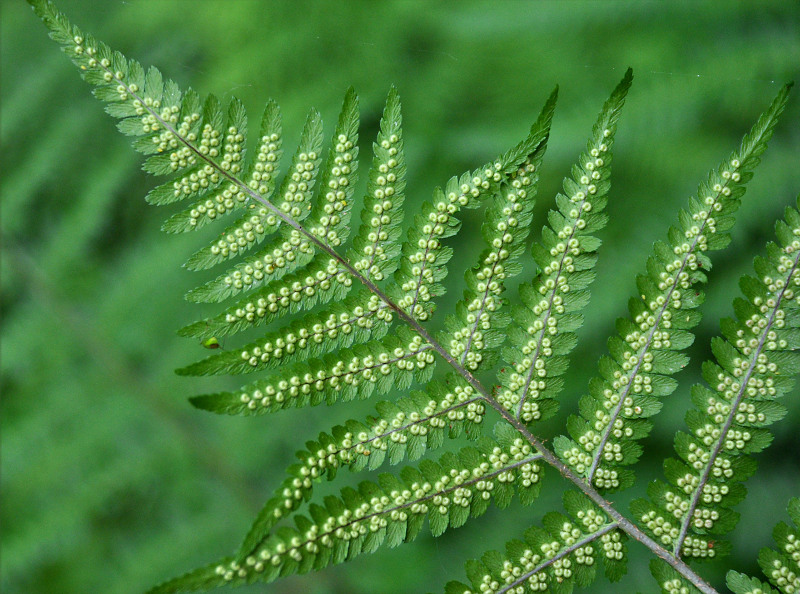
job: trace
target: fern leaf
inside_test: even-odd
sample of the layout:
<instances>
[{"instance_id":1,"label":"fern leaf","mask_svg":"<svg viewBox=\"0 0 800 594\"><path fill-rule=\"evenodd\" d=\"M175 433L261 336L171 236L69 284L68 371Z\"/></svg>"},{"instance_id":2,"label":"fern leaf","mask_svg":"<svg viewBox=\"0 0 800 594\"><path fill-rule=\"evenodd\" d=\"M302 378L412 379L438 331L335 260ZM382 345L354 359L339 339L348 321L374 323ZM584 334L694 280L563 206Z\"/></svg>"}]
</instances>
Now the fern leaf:
<instances>
[{"instance_id":1,"label":"fern leaf","mask_svg":"<svg viewBox=\"0 0 800 594\"><path fill-rule=\"evenodd\" d=\"M381 281L396 270L400 254L398 240L400 236L400 224L402 220L402 208L405 198L406 170L401 126L402 122L399 95L396 89L391 87L380 123L380 131L373 147L373 159L363 208L361 212L361 225L348 256L355 269L377 282Z\"/></svg>"},{"instance_id":2,"label":"fern leaf","mask_svg":"<svg viewBox=\"0 0 800 594\"><path fill-rule=\"evenodd\" d=\"M546 148L557 97L557 88L547 100L537 121L532 127L528 138L535 151L528 155L493 198L482 227L482 236L487 247L481 254L477 265L466 273L467 289L462 300L456 304L456 315L447 316L446 324L450 329L442 334L440 342L448 347L450 354L466 369L473 372L495 354L504 337L501 331L510 321L508 315L503 313L503 302L501 298L507 280L521 272L519 259L522 254L532 218L539 172Z\"/></svg>"},{"instance_id":3,"label":"fern leaf","mask_svg":"<svg viewBox=\"0 0 800 594\"><path fill-rule=\"evenodd\" d=\"M405 390L414 379L423 382L431 375L434 358L431 346L423 344L422 339L407 328L400 328L397 333L328 355L322 358L299 362L275 372L237 391L192 397L191 401L194 406L217 413L250 415L276 411L284 408L333 403L340 400L347 401L357 397L366 399L375 391L384 393L394 386Z\"/></svg>"},{"instance_id":4,"label":"fern leaf","mask_svg":"<svg viewBox=\"0 0 800 594\"><path fill-rule=\"evenodd\" d=\"M591 235L604 226L612 147L617 120L633 77L630 70L606 102L579 163L573 167L533 253L538 278L521 289L522 306L508 313L503 295L508 279L519 273L556 99L554 91L525 140L482 167L450 179L418 212L400 246L406 168L399 95L390 89L376 141L357 235L348 246L358 159L358 109L355 91L348 89L324 164L322 118L312 109L288 171L281 174L282 133L278 106L267 102L254 155L245 154L247 118L242 102L200 97L77 30L45 0L29 0L102 101L145 160L143 168L151 174L172 177L148 193L148 203L164 205L186 202L163 226L168 233L188 232L230 216L225 230L187 260L186 268L200 270L226 263L226 270L186 295L191 302L220 302L237 297L223 312L185 327L179 333L216 344L219 337L279 321L262 336L178 371L183 374L264 372L259 379L235 391L195 396L193 406L222 414L253 415L408 390L415 381L425 388L376 404L376 414L362 422L351 419L308 442L254 522L237 554L154 588L155 593L250 583L315 570L415 538L426 521L435 537L484 513L492 500L501 509L517 494L524 505L537 498L546 462L584 491L564 495L567 514L549 513L503 553L491 552L466 567L472 586L450 583L447 592L543 590L565 594L596 579L596 559L603 558L607 577L617 580L625 571L625 533L645 543L672 568L653 567L664 590L704 585L679 556L709 557L726 549L709 537L730 530L737 520L731 507L745 496L741 481L755 470L747 455L765 448L772 438L766 427L785 412L773 399L788 390L800 360L788 351L800 344L800 321L793 293L800 249L800 213L791 210L778 232L782 247L768 246L768 257L755 263L759 278L742 281L747 300L734 304L739 321L723 323L724 338L712 344L718 363L703 368L712 389L696 388L692 394L699 409L686 415L693 435L675 439L680 458L666 463L668 483L655 483L649 491L652 502L634 501L634 511L656 538L674 548L671 554L626 519L597 491L626 487L633 475L624 467L636 461L661 397L675 390L671 375L684 366L701 295L695 288L711 264L705 252L725 246L739 201L786 101L787 86L742 142L741 149L713 173L648 263L647 274L637 279L641 300L630 303L632 321L621 321L596 380L567 426L571 437L555 440L556 457L526 426L553 413L589 293L599 240ZM467 289L435 341L424 325L433 313L453 251L443 241L459 232L459 210L488 206L482 232L485 247L466 279ZM419 458L462 432L476 441L471 445L323 497L314 487L319 479ZM502 357L507 367L493 396L472 373ZM762 552L763 563L784 586L798 559ZM487 404L503 417L491 439L481 434ZM431 380L437 353L453 367L442 379ZM780 541L796 543L796 532Z\"/></svg>"},{"instance_id":5,"label":"fern leaf","mask_svg":"<svg viewBox=\"0 0 800 594\"><path fill-rule=\"evenodd\" d=\"M759 278L744 276L740 284L745 298L733 301L737 320L723 320L723 337L711 342L717 363L707 362L702 371L709 387L694 386L692 399L697 408L688 412L686 418L691 434L677 433L675 447L680 460L669 460L665 467L668 484L659 481L651 484L648 490L650 500L633 501L632 510L652 534L658 528L656 536L677 555L694 558L712 558L725 553L730 545L718 537L733 529L739 517L730 509L745 497L740 483L754 472L755 463L745 455L761 451L770 444L772 437L767 427L784 416L786 410L774 400L792 388L791 376L800 372L800 355L791 351L800 347L800 311L795 289L800 282L800 212L787 208L785 220L775 225L780 245L768 244L766 258L756 258L755 268Z\"/></svg>"},{"instance_id":6,"label":"fern leaf","mask_svg":"<svg viewBox=\"0 0 800 594\"><path fill-rule=\"evenodd\" d=\"M743 139L740 149L709 174L709 180L700 186L697 199L690 199L688 211L680 211L678 227L669 228L668 243L658 242L647 265L647 274L636 278L640 297L632 299L629 305L631 320L622 319L616 324L620 335L609 340L610 357L604 357L599 364L601 376L590 383L590 395L581 399L581 417L570 417L568 427L572 440L562 436L553 441L557 452L565 462L599 489L616 490L631 486L633 473L624 467L639 459L641 448L636 442L649 434L651 423L648 419L661 409L657 398L673 393L677 383L670 377L685 366L688 358L680 352L692 343L693 335L687 331L698 323L699 316L695 309L702 300L702 294L694 287L707 279L704 270L712 266L706 252L725 247L731 238L726 231L732 227L744 188L765 149L777 119L785 107L789 88L788 84L781 91L767 110Z\"/></svg>"},{"instance_id":7,"label":"fern leaf","mask_svg":"<svg viewBox=\"0 0 800 594\"><path fill-rule=\"evenodd\" d=\"M252 551L277 522L312 497L314 482L322 478L333 479L339 468L346 467L355 472L365 468L376 469L387 459L392 464L398 464L407 456L410 461L420 458L426 450L441 447L446 433L453 439L463 431L473 439L479 436L477 429L482 422L485 408L473 389L459 376L451 374L444 384L436 379L428 383L425 392L417 391L395 402L384 401L376 405L379 416L368 419L367 425L351 419L343 426L336 426L328 433L321 433L317 439L306 444L306 450L296 453L301 462L287 468L287 477L263 507L243 543L239 555L244 557Z\"/></svg>"},{"instance_id":8,"label":"fern leaf","mask_svg":"<svg viewBox=\"0 0 800 594\"><path fill-rule=\"evenodd\" d=\"M513 540L507 543L505 554L493 551L487 552L479 561L467 562L467 574L472 586L457 582L449 582L445 590L449 594L463 594L467 592L571 592L573 586L586 587L594 581L598 559L603 559L606 577L615 582L625 574L625 552L624 539L615 522L609 520L585 496L573 491L566 491L564 497L564 505L569 517L552 511L543 517L544 528L533 526L525 532L523 541Z\"/></svg>"},{"instance_id":9,"label":"fern leaf","mask_svg":"<svg viewBox=\"0 0 800 594\"><path fill-rule=\"evenodd\" d=\"M292 468L286 482L293 484L296 504L301 497L309 498L312 485L305 480L302 496L297 489L297 472L332 478L340 464L348 462L350 470L357 470L368 465L373 468L380 464L387 454L392 464L400 462L408 452L409 459L417 459L428 447L438 447L443 440L442 427L447 423L451 437L457 436L466 421L467 430L481 423L484 407L472 388L463 381L451 375L449 388L435 381L428 384L425 393L417 393L396 403L384 402L377 405L381 418L372 420L372 430L351 421L346 429L341 427L334 428L333 435L321 434L318 442L308 447L317 454L300 453L299 457L312 463L311 468ZM264 507L244 543L242 552L252 551L261 535L276 522L275 511L288 509L293 504L282 496L288 487L284 487ZM556 97L555 92L546 104L529 137L529 145L536 149L534 161L538 166L543 154ZM321 469L313 465L322 455L327 463ZM387 111L392 108L390 95ZM385 114L384 122L390 117Z\"/></svg>"},{"instance_id":10,"label":"fern leaf","mask_svg":"<svg viewBox=\"0 0 800 594\"><path fill-rule=\"evenodd\" d=\"M338 496L325 497L323 505L310 503L309 516L291 515L296 527L284 526L271 531L243 558L224 559L216 566L210 566L161 585L150 592L158 594L262 581L271 581L280 576L320 569L375 550L380 546L395 546L415 539L427 518L432 533L437 536L448 528L461 526L468 518L483 515L492 499L500 509L509 505L516 487L524 501L531 501L539 491L540 458L513 430L498 433L498 441L485 438L474 448L463 448L458 454L448 453L436 462L425 460L417 467L406 467L398 475L382 474L377 482L362 482L357 489L344 488Z\"/></svg>"},{"instance_id":11,"label":"fern leaf","mask_svg":"<svg viewBox=\"0 0 800 594\"><path fill-rule=\"evenodd\" d=\"M501 385L497 392L497 398L501 405L525 423L546 418L557 410L554 399L564 384L558 377L566 372L568 361L566 356L576 345L575 331L584 321L579 312L589 301L588 286L594 278L595 252L601 242L591 234L605 226L608 217L602 212L607 201L614 135L619 114L632 81L632 73L630 69L602 108L587 145L587 150L580 155L578 164L572 167L572 179L565 179L563 186L569 198L561 193L555 198L560 211L550 211L550 226L543 229L541 243L533 243L533 257L541 271L532 285L521 285L520 294L524 306L516 307L513 316L514 322L509 333L513 347L506 347L502 354L504 366L500 374Z\"/></svg>"}]
</instances>

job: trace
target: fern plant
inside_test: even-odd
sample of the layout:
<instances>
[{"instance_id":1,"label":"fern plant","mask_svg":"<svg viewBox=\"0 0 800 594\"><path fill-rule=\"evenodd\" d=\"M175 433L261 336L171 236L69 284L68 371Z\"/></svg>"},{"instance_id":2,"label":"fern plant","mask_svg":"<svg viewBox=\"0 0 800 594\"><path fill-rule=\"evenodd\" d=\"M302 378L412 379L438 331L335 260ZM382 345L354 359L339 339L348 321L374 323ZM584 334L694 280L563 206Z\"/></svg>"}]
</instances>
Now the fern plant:
<instances>
[{"instance_id":1,"label":"fern plant","mask_svg":"<svg viewBox=\"0 0 800 594\"><path fill-rule=\"evenodd\" d=\"M707 386L696 386L690 395L697 408L686 415L690 434L676 434L676 458L665 461L666 482L654 482L626 517L606 496L633 486L635 465L664 398L678 389L673 375L685 367L712 252L726 246L745 187L789 98L786 84L732 154L712 171L654 251L617 332L563 434L547 445L536 426L556 414L569 361L589 298L610 189L610 168L617 124L633 76L629 69L604 105L529 257L525 248L557 97L553 90L525 139L487 164L447 181L403 229L406 170L399 93L389 90L373 155L356 235L350 238L358 158L358 109L355 91L348 91L326 152L320 114L311 110L289 163L281 169L283 138L279 106L267 102L251 157L246 157L248 124L244 106L234 98L226 107L212 95L205 100L78 30L47 0L28 0L58 41L145 159L146 171L171 178L147 194L150 204L187 203L163 224L168 233L192 232L227 217L217 238L187 259L186 267L196 271L224 265L225 271L189 292L187 299L200 303L231 302L221 312L179 330L215 352L178 372L186 375L259 374L238 390L193 396L194 407L220 414L250 416L386 394L373 416L332 427L307 443L233 555L154 587L153 592L204 590L308 572L415 539L426 521L435 536L483 514L492 503L502 508L516 495L525 506L536 501L548 465L572 483L563 498L566 514L551 512L500 551L467 563L467 583L450 582L447 593L563 591L593 583L599 563L612 581L625 574L628 538L644 545L659 559L651 568L663 592L715 591L688 562L726 554L731 546L722 537L737 525L733 507L746 496L742 482L756 470L751 455L770 445L769 427L786 412L775 399L789 391L798 368L799 285L800 213L790 208L777 226L778 240L756 264L756 276L741 279L742 294L712 347L717 361L703 365ZM458 234L461 209L485 208L480 259L466 273L466 291L438 331L430 325L454 249L443 241ZM385 462L405 467L321 498L314 490L320 479L380 467ZM536 271L520 285L518 299L504 295L508 281L523 272L531 257ZM475 443L459 449L445 447L463 434ZM795 586L779 576L773 583L785 593ZM235 347L228 337L240 333L248 335Z\"/></svg>"}]
</instances>

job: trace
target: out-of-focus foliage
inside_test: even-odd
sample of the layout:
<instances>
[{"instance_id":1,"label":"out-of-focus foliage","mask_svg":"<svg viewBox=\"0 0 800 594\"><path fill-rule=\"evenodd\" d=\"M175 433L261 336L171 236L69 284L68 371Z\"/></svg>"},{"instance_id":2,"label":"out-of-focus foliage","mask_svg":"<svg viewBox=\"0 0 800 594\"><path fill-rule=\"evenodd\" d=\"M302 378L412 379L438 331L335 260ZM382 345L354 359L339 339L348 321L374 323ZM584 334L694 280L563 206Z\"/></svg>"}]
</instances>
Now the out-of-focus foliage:
<instances>
[{"instance_id":1,"label":"out-of-focus foliage","mask_svg":"<svg viewBox=\"0 0 800 594\"><path fill-rule=\"evenodd\" d=\"M179 269L196 240L159 232L162 215L142 200L152 181L139 171L138 158L53 46L25 2L3 0L0 22L0 89L2 256L2 474L0 588L4 592L132 592L230 551L281 476L296 447L281 435L316 437L306 426L328 426L359 414L352 407L290 411L268 419L207 416L189 407L184 396L209 389L209 381L174 377L172 370L199 357L200 343L177 338L172 331L203 313L180 298L197 279ZM62 0L60 7L77 24L145 64L154 64L182 85L221 95L235 92L252 113L260 113L265 95L281 104L288 138L297 135L309 105L320 108L330 130L344 90L352 84L361 97L364 139L374 138L385 92L395 83L403 97L408 179L406 210L410 212L448 177L481 164L522 136L555 83L563 88L539 191L539 222L593 119L604 90L632 65L637 75L616 144L614 182L593 304L587 313L576 360L596 361L643 263L652 237L658 238L709 166L731 150L779 84L800 75L800 6L793 2L668 4L615 2L459 3L392 2L318 3L200 0L190 3L162 0ZM490 512L469 530L364 557L339 568L270 586L271 592L412 592L438 588L461 571L464 559L501 546L519 524L557 505L558 487L532 508ZM733 246L720 257L692 357L697 364L729 306L734 286L800 186L800 106L793 99L744 200ZM764 462L740 524L731 565L753 574L758 548L770 544L770 527L759 522L761 514L776 518L797 488L797 456ZM647 446L640 478L654 477L687 408L693 377L684 374ZM775 453L799 451L800 402L787 399L791 417L776 427ZM583 394L593 363L570 372L565 394ZM619 587L626 592L646 587L649 577L631 573ZM636 216L640 241L613 241ZM464 269L476 256L462 242L452 267ZM450 300L460 296L464 282L455 274L448 277ZM480 221L465 216L466 232L478 232ZM644 480L627 497L642 495Z\"/></svg>"}]
</instances>

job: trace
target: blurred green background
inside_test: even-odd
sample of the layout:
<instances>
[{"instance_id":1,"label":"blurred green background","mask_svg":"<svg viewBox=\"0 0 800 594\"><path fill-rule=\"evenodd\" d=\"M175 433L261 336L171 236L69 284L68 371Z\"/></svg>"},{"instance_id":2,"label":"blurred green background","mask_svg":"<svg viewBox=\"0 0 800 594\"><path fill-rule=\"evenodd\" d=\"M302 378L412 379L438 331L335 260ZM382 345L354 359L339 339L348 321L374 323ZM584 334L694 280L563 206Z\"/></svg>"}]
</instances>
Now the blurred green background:
<instances>
[{"instance_id":1,"label":"blurred green background","mask_svg":"<svg viewBox=\"0 0 800 594\"><path fill-rule=\"evenodd\" d=\"M23 0L1 0L0 41L2 160L2 544L0 589L6 593L132 593L233 551L302 442L350 416L362 418L373 409L369 403L246 419L214 416L191 409L185 397L229 384L227 379L179 379L172 370L207 354L195 341L176 338L173 330L207 313L181 296L202 279L179 266L200 243L196 236L166 236L158 230L169 211L146 206L142 197L155 182L139 170L140 161ZM610 215L592 301L568 378L562 414L539 431L545 437L556 435L588 380L649 252L709 170L727 156L785 81L797 78L800 65L800 2L317 2L225 0L59 0L58 5L77 25L130 56L205 94L241 97L255 122L268 96L282 105L287 140L297 138L308 107L320 109L330 129L347 86L354 85L362 100L362 160L375 134L385 93L395 83L403 100L408 169L408 213L449 177L480 165L524 136L551 89L559 83L561 92L539 193L537 229L586 138L598 109L629 65L636 76L622 116L615 148ZM638 470L641 480L655 478L688 406L688 394L721 316L729 315L737 281L772 234L772 225L800 191L800 100L797 89L746 195L731 247L717 255L690 368L680 376L681 388L668 400ZM381 593L440 591L448 579L463 579L463 562L516 536L558 503L563 484L551 472L541 499L533 507L497 510L434 541L427 533L409 546L382 551L321 573L243 589L248 592ZM787 498L800 493L800 405L797 392L786 400L790 415L775 428L776 444L760 458L761 472L751 481L731 559L701 569L720 588L725 564L752 573L758 548L771 544L771 525L784 518ZM478 254L469 238L479 231L481 212L467 211L445 303L461 295L464 270ZM648 552L633 544L629 573L617 591L656 591L647 568ZM615 499L623 507L647 485L645 480ZM611 586L601 578L591 591L606 592Z\"/></svg>"}]
</instances>

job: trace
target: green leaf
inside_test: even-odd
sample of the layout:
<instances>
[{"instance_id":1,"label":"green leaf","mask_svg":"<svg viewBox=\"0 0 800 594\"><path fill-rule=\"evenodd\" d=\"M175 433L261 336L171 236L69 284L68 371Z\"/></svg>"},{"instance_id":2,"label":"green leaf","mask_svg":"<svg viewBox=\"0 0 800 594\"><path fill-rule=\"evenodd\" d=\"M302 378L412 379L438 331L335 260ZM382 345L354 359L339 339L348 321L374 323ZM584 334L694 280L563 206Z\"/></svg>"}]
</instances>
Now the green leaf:
<instances>
[{"instance_id":1,"label":"green leaf","mask_svg":"<svg viewBox=\"0 0 800 594\"><path fill-rule=\"evenodd\" d=\"M563 461L601 490L612 491L623 489L633 476L621 468L638 459L638 454L630 455L623 444L646 436L646 432L631 427L644 413L643 407L634 401L638 395L663 396L673 392L675 385L666 376L674 374L687 365L688 358L676 350L687 348L693 341L687 330L700 318L686 311L697 307L703 300L703 294L695 289L695 284L707 281L702 269L710 266L706 252L716 248L708 238L726 232L739 205L745 184L772 134L775 123L785 107L790 85L783 87L771 105L742 140L741 147L716 169L710 172L708 182L700 185L697 198L689 200L689 210L679 210L679 227L670 227L668 244L657 243L647 265L647 274L636 278L639 299L632 299L629 306L631 320L618 322L619 337L608 340L611 358L603 357L599 364L601 378L590 382L590 394L598 403L598 416L584 416L585 423L568 422L571 442L559 441L558 451ZM737 354L718 340L712 346L723 367L729 367ZM767 442L763 437L750 433L753 448L763 448ZM673 320L680 330L673 339Z\"/></svg>"}]
</instances>

